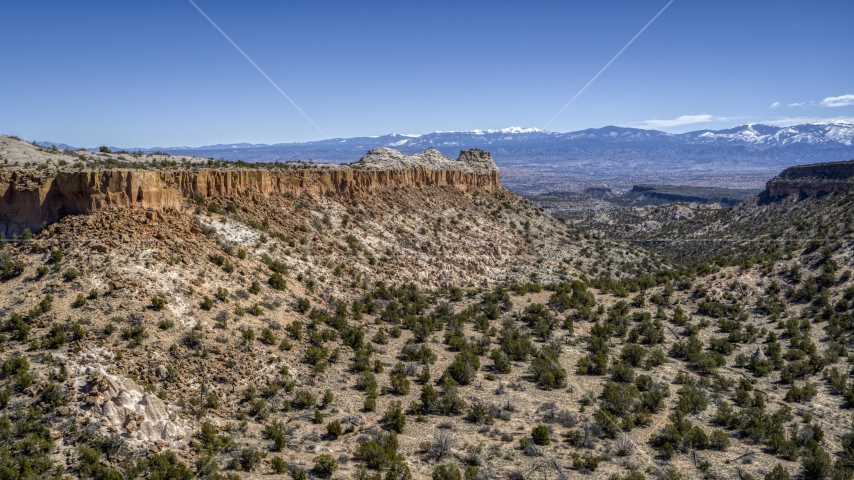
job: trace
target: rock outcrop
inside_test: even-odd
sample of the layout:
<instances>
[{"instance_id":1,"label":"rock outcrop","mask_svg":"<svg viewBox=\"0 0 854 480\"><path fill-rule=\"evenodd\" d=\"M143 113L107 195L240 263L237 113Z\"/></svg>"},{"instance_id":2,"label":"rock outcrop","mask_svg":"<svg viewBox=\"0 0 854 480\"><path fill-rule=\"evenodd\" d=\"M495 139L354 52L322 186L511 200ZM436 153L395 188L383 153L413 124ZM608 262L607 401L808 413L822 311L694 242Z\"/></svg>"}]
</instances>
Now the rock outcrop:
<instances>
[{"instance_id":1,"label":"rock outcrop","mask_svg":"<svg viewBox=\"0 0 854 480\"><path fill-rule=\"evenodd\" d=\"M477 150L463 151L456 160L445 157L431 148L419 154L408 156L394 150L382 147L370 150L359 162L345 165L291 164L276 167L240 168L165 170L120 169L81 171L0 171L0 232L8 234L37 229L64 216L117 207L132 207L162 209L181 208L185 199L200 195L207 198L238 195L259 195L265 197L284 194L337 195L348 197L372 194L381 189L416 186L444 186L463 190L500 188L499 172L489 153Z\"/></svg>"},{"instance_id":2,"label":"rock outcrop","mask_svg":"<svg viewBox=\"0 0 854 480\"><path fill-rule=\"evenodd\" d=\"M766 183L766 189L762 196L768 198L778 198L793 195L802 197L817 196L829 193L848 190L854 187L854 159L849 161L822 163L790 167Z\"/></svg>"}]
</instances>

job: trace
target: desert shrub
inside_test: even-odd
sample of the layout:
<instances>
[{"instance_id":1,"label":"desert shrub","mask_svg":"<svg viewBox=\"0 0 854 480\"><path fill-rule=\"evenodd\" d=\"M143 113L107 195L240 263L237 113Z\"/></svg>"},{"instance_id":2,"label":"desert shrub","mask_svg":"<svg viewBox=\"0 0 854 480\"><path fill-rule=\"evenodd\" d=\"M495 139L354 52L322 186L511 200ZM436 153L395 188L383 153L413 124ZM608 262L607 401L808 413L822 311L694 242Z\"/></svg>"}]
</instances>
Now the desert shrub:
<instances>
[{"instance_id":1,"label":"desert shrub","mask_svg":"<svg viewBox=\"0 0 854 480\"><path fill-rule=\"evenodd\" d=\"M12 333L11 339L25 343L29 340L30 327L21 315L16 313L12 313L7 321L3 325L3 331Z\"/></svg>"},{"instance_id":2,"label":"desert shrub","mask_svg":"<svg viewBox=\"0 0 854 480\"><path fill-rule=\"evenodd\" d=\"M620 476L617 474L613 474L607 478L609 480L646 480L646 476L644 476L636 467L631 467L628 473L624 476ZM670 480L669 477L660 477L664 480Z\"/></svg>"},{"instance_id":3,"label":"desert shrub","mask_svg":"<svg viewBox=\"0 0 854 480\"><path fill-rule=\"evenodd\" d=\"M277 339L274 334L270 328L265 327L262 330L260 337L261 342L267 345L273 345L277 343Z\"/></svg>"},{"instance_id":4,"label":"desert shrub","mask_svg":"<svg viewBox=\"0 0 854 480\"><path fill-rule=\"evenodd\" d=\"M22 274L25 268L25 264L21 261L13 258L11 254L7 252L0 252L0 280L8 280ZM43 276L40 272L39 276Z\"/></svg>"},{"instance_id":5,"label":"desert shrub","mask_svg":"<svg viewBox=\"0 0 854 480\"><path fill-rule=\"evenodd\" d=\"M79 274L78 270L72 267L67 269L63 272L63 277L65 281L70 282L78 278Z\"/></svg>"},{"instance_id":6,"label":"desert shrub","mask_svg":"<svg viewBox=\"0 0 854 480\"><path fill-rule=\"evenodd\" d=\"M292 403L295 408L302 409L306 409L312 407L316 404L316 398L307 390L298 390L294 395Z\"/></svg>"},{"instance_id":7,"label":"desert shrub","mask_svg":"<svg viewBox=\"0 0 854 480\"><path fill-rule=\"evenodd\" d=\"M275 271L268 280L268 283L273 289L281 291L285 290L287 286L287 282L281 274Z\"/></svg>"},{"instance_id":8,"label":"desert shrub","mask_svg":"<svg viewBox=\"0 0 854 480\"><path fill-rule=\"evenodd\" d=\"M459 469L456 465L450 463L448 464L441 464L435 467L431 475L431 480L462 480L462 476Z\"/></svg>"},{"instance_id":9,"label":"desert shrub","mask_svg":"<svg viewBox=\"0 0 854 480\"><path fill-rule=\"evenodd\" d=\"M634 409L636 401L640 394L637 388L634 384L613 382L609 381L604 387L602 395L601 408L613 415L619 417L627 415Z\"/></svg>"},{"instance_id":10,"label":"desert shrub","mask_svg":"<svg viewBox=\"0 0 854 480\"><path fill-rule=\"evenodd\" d=\"M636 445L634 440L632 439L630 435L624 433L618 436L615 442L615 448L617 455L622 457L629 456L634 450Z\"/></svg>"},{"instance_id":11,"label":"desert shrub","mask_svg":"<svg viewBox=\"0 0 854 480\"><path fill-rule=\"evenodd\" d=\"M454 443L454 439L449 433L442 431L435 431L429 450L429 455L438 461L445 456L450 455Z\"/></svg>"},{"instance_id":12,"label":"desert shrub","mask_svg":"<svg viewBox=\"0 0 854 480\"><path fill-rule=\"evenodd\" d=\"M392 431L387 433L376 432L367 440L360 442L355 451L353 457L357 460L364 462L367 467L371 469L388 469L393 468L394 464L402 460L397 451L399 444L396 433Z\"/></svg>"},{"instance_id":13,"label":"desert shrub","mask_svg":"<svg viewBox=\"0 0 854 480\"><path fill-rule=\"evenodd\" d=\"M79 293L76 298L72 305L75 308L79 308L83 306L87 303L87 301L85 297L82 293Z\"/></svg>"},{"instance_id":14,"label":"desert shrub","mask_svg":"<svg viewBox=\"0 0 854 480\"><path fill-rule=\"evenodd\" d=\"M466 405L455 386L447 383L440 393L433 386L429 384L422 385L420 396L421 404L421 410L425 413L439 413L445 415L459 415L465 410Z\"/></svg>"},{"instance_id":15,"label":"desert shrub","mask_svg":"<svg viewBox=\"0 0 854 480\"><path fill-rule=\"evenodd\" d=\"M803 458L800 471L801 477L805 480L822 480L828 478L832 470L832 465L830 456L822 447L817 447L812 452L808 452Z\"/></svg>"},{"instance_id":16,"label":"desert shrub","mask_svg":"<svg viewBox=\"0 0 854 480\"><path fill-rule=\"evenodd\" d=\"M469 407L466 417L467 420L480 425L489 424L494 424L494 416L490 408L481 402L479 401L473 401Z\"/></svg>"},{"instance_id":17,"label":"desert shrub","mask_svg":"<svg viewBox=\"0 0 854 480\"><path fill-rule=\"evenodd\" d=\"M817 390L813 384L808 382L802 387L792 386L785 396L784 400L787 402L807 402L813 399L818 394Z\"/></svg>"},{"instance_id":18,"label":"desert shrub","mask_svg":"<svg viewBox=\"0 0 854 480\"><path fill-rule=\"evenodd\" d=\"M388 336L383 328L380 328L372 338L372 342L380 345L384 345L388 344Z\"/></svg>"},{"instance_id":19,"label":"desert shrub","mask_svg":"<svg viewBox=\"0 0 854 480\"><path fill-rule=\"evenodd\" d=\"M424 365L420 373L416 377L417 381L421 383L421 384L425 384L430 381L431 377L430 368L429 370L429 365Z\"/></svg>"},{"instance_id":20,"label":"desert shrub","mask_svg":"<svg viewBox=\"0 0 854 480\"><path fill-rule=\"evenodd\" d=\"M729 449L731 442L725 432L718 429L714 429L709 437L709 441L710 447L716 450L724 451Z\"/></svg>"},{"instance_id":21,"label":"desert shrub","mask_svg":"<svg viewBox=\"0 0 854 480\"><path fill-rule=\"evenodd\" d=\"M650 369L661 365L667 362L667 356L661 348L656 348L650 351L645 363L645 368Z\"/></svg>"},{"instance_id":22,"label":"desert shrub","mask_svg":"<svg viewBox=\"0 0 854 480\"><path fill-rule=\"evenodd\" d=\"M215 410L219 408L219 400L215 393L211 392L213 393L208 394L205 401L205 407L208 408Z\"/></svg>"},{"instance_id":23,"label":"desert shrub","mask_svg":"<svg viewBox=\"0 0 854 480\"><path fill-rule=\"evenodd\" d=\"M161 310L166 307L165 306L167 302L164 298L158 296L154 296L151 301L152 308L156 310Z\"/></svg>"},{"instance_id":24,"label":"desert shrub","mask_svg":"<svg viewBox=\"0 0 854 480\"><path fill-rule=\"evenodd\" d=\"M601 457L597 456L586 456L582 458L578 453L573 453L572 467L577 470L588 472L592 472L596 470L598 466L601 461Z\"/></svg>"},{"instance_id":25,"label":"desert shrub","mask_svg":"<svg viewBox=\"0 0 854 480\"><path fill-rule=\"evenodd\" d=\"M222 287L218 287L215 296L216 299L221 302L227 302L229 294L228 290Z\"/></svg>"},{"instance_id":26,"label":"desert shrub","mask_svg":"<svg viewBox=\"0 0 854 480\"><path fill-rule=\"evenodd\" d=\"M41 341L42 348L53 349L57 349L63 346L67 340L64 327L60 324L53 324L47 334Z\"/></svg>"},{"instance_id":27,"label":"desert shrub","mask_svg":"<svg viewBox=\"0 0 854 480\"><path fill-rule=\"evenodd\" d=\"M144 325L136 325L129 327L122 330L121 335L122 339L128 342L128 348L134 348L142 344L142 342L147 336L146 330Z\"/></svg>"},{"instance_id":28,"label":"desert shrub","mask_svg":"<svg viewBox=\"0 0 854 480\"><path fill-rule=\"evenodd\" d=\"M181 342L183 345L190 349L195 349L199 348L202 344L202 337L200 333L196 331L192 330L189 331L182 337Z\"/></svg>"},{"instance_id":29,"label":"desert shrub","mask_svg":"<svg viewBox=\"0 0 854 480\"><path fill-rule=\"evenodd\" d=\"M534 444L539 445L550 445L550 440L548 431L546 427L542 425L537 425L539 426L534 427L531 434L531 438Z\"/></svg>"},{"instance_id":30,"label":"desert shrub","mask_svg":"<svg viewBox=\"0 0 854 480\"><path fill-rule=\"evenodd\" d=\"M579 375L603 375L607 373L608 367L608 356L601 351L598 351L592 354L583 356L576 362L576 373Z\"/></svg>"},{"instance_id":31,"label":"desert shrub","mask_svg":"<svg viewBox=\"0 0 854 480\"><path fill-rule=\"evenodd\" d=\"M665 425L661 432L650 437L650 443L659 449L659 453L665 458L671 458L677 450L685 452L695 449L701 450L710 447L709 438L702 429L694 425L682 416L677 414L671 417L672 423Z\"/></svg>"},{"instance_id":32,"label":"desert shrub","mask_svg":"<svg viewBox=\"0 0 854 480\"><path fill-rule=\"evenodd\" d=\"M66 402L65 397L57 384L53 383L49 383L43 387L41 393L39 393L39 400L46 405L48 409L55 408L65 404Z\"/></svg>"},{"instance_id":33,"label":"desert shrub","mask_svg":"<svg viewBox=\"0 0 854 480\"><path fill-rule=\"evenodd\" d=\"M399 401L392 402L388 410L383 415L383 422L386 428L397 433L402 433L406 423L406 419Z\"/></svg>"},{"instance_id":34,"label":"desert shrub","mask_svg":"<svg viewBox=\"0 0 854 480\"><path fill-rule=\"evenodd\" d=\"M285 331L287 332L288 336L298 341L303 338L303 324L298 321L294 321L285 326Z\"/></svg>"},{"instance_id":35,"label":"desert shrub","mask_svg":"<svg viewBox=\"0 0 854 480\"><path fill-rule=\"evenodd\" d=\"M107 480L121 479L122 477L120 473L100 464L101 453L98 449L82 446L77 449L77 457L78 461L77 468L78 472L81 476Z\"/></svg>"},{"instance_id":36,"label":"desert shrub","mask_svg":"<svg viewBox=\"0 0 854 480\"><path fill-rule=\"evenodd\" d=\"M254 329L250 328L248 328L243 332L242 337L245 342L252 342L255 340L256 336Z\"/></svg>"},{"instance_id":37,"label":"desert shrub","mask_svg":"<svg viewBox=\"0 0 854 480\"><path fill-rule=\"evenodd\" d=\"M400 358L405 361L418 361L425 365L435 363L437 356L426 344L417 344L413 342L407 342L402 348L400 352Z\"/></svg>"},{"instance_id":38,"label":"desert shrub","mask_svg":"<svg viewBox=\"0 0 854 480\"><path fill-rule=\"evenodd\" d=\"M338 421L334 421L327 424L327 434L334 439L338 439L342 435L343 431L341 423Z\"/></svg>"},{"instance_id":39,"label":"desert shrub","mask_svg":"<svg viewBox=\"0 0 854 480\"><path fill-rule=\"evenodd\" d=\"M338 461L330 454L321 454L313 458L314 465L312 471L319 476L323 477L327 477L339 469Z\"/></svg>"},{"instance_id":40,"label":"desert shrub","mask_svg":"<svg viewBox=\"0 0 854 480\"><path fill-rule=\"evenodd\" d=\"M378 384L376 377L372 372L364 372L361 376L357 378L356 387L366 392L370 395L376 395Z\"/></svg>"},{"instance_id":41,"label":"desert shrub","mask_svg":"<svg viewBox=\"0 0 854 480\"><path fill-rule=\"evenodd\" d=\"M390 375L390 381L393 393L396 395L407 395L410 390L410 383L403 372L397 372Z\"/></svg>"},{"instance_id":42,"label":"desert shrub","mask_svg":"<svg viewBox=\"0 0 854 480\"><path fill-rule=\"evenodd\" d=\"M734 351L735 345L729 342L726 337L720 337L718 338L711 338L709 342L711 350L715 351L724 355L728 355Z\"/></svg>"},{"instance_id":43,"label":"desert shrub","mask_svg":"<svg viewBox=\"0 0 854 480\"><path fill-rule=\"evenodd\" d=\"M143 467L147 463L147 471L149 478L158 479L191 480L194 476L193 472L187 467L179 461L175 451L168 450L161 453L152 455L148 458L146 463L143 463Z\"/></svg>"},{"instance_id":44,"label":"desert shrub","mask_svg":"<svg viewBox=\"0 0 854 480\"><path fill-rule=\"evenodd\" d=\"M522 314L522 321L525 321L539 339L546 342L551 336L551 332L556 326L556 320L549 310L543 305L538 303L534 303L525 308Z\"/></svg>"},{"instance_id":45,"label":"desert shrub","mask_svg":"<svg viewBox=\"0 0 854 480\"><path fill-rule=\"evenodd\" d=\"M557 388L563 388L566 384L567 374L566 370L562 368L558 360L560 352L560 348L559 344L552 343L541 348L536 357L531 362L529 370L535 381L539 387L549 390Z\"/></svg>"},{"instance_id":46,"label":"desert shrub","mask_svg":"<svg viewBox=\"0 0 854 480\"><path fill-rule=\"evenodd\" d=\"M62 261L64 257L63 251L59 250L54 250L50 252L50 257L56 271L58 271L59 267L59 265Z\"/></svg>"},{"instance_id":47,"label":"desert shrub","mask_svg":"<svg viewBox=\"0 0 854 480\"><path fill-rule=\"evenodd\" d=\"M490 358L492 359L493 363L493 367L496 372L501 373L510 373L512 369L512 365L511 361L509 357L503 350L497 349L493 349L490 354Z\"/></svg>"},{"instance_id":48,"label":"desert shrub","mask_svg":"<svg viewBox=\"0 0 854 480\"><path fill-rule=\"evenodd\" d=\"M293 480L307 480L308 476L305 469L296 465L289 465L288 468L288 473ZM263 234L262 237L263 240Z\"/></svg>"},{"instance_id":49,"label":"desert shrub","mask_svg":"<svg viewBox=\"0 0 854 480\"><path fill-rule=\"evenodd\" d=\"M646 356L648 352L644 347L636 344L626 344L623 348L620 354L620 359L633 367L638 367Z\"/></svg>"},{"instance_id":50,"label":"desert shrub","mask_svg":"<svg viewBox=\"0 0 854 480\"><path fill-rule=\"evenodd\" d=\"M288 470L288 466L284 459L276 455L271 461L271 468L274 473L281 475L285 474Z\"/></svg>"},{"instance_id":51,"label":"desert shrub","mask_svg":"<svg viewBox=\"0 0 854 480\"><path fill-rule=\"evenodd\" d=\"M211 299L207 296L204 296L203 300L201 303L200 308L207 311L211 310L213 303Z\"/></svg>"},{"instance_id":52,"label":"desert shrub","mask_svg":"<svg viewBox=\"0 0 854 480\"><path fill-rule=\"evenodd\" d=\"M692 385L685 385L676 392L680 398L676 409L681 412L688 412L696 414L706 409L708 405L708 400L705 394Z\"/></svg>"},{"instance_id":53,"label":"desert shrub","mask_svg":"<svg viewBox=\"0 0 854 480\"><path fill-rule=\"evenodd\" d=\"M273 420L272 422L267 424L264 430L264 436L273 441L273 445L271 449L274 451L282 451L285 447L287 443L286 439L287 435L287 429L285 425L278 420Z\"/></svg>"},{"instance_id":54,"label":"desert shrub","mask_svg":"<svg viewBox=\"0 0 854 480\"><path fill-rule=\"evenodd\" d=\"M251 447L247 447L240 450L232 460L231 465L232 468L239 468L245 471L250 472L256 469L266 455L266 453ZM171 478L169 477L161 477L164 478Z\"/></svg>"},{"instance_id":55,"label":"desert shrub","mask_svg":"<svg viewBox=\"0 0 854 480\"><path fill-rule=\"evenodd\" d=\"M787 469L780 464L778 464L764 476L764 480L790 480L790 476Z\"/></svg>"},{"instance_id":56,"label":"desert shrub","mask_svg":"<svg viewBox=\"0 0 854 480\"><path fill-rule=\"evenodd\" d=\"M329 355L329 351L326 347L315 345L310 345L306 350L304 358L304 362L308 364L313 366L324 365Z\"/></svg>"},{"instance_id":57,"label":"desert shrub","mask_svg":"<svg viewBox=\"0 0 854 480\"><path fill-rule=\"evenodd\" d=\"M460 385L468 385L473 381L477 372L480 367L480 361L477 355L467 351L460 351L455 357L445 372Z\"/></svg>"},{"instance_id":58,"label":"desert shrub","mask_svg":"<svg viewBox=\"0 0 854 480\"><path fill-rule=\"evenodd\" d=\"M633 383L635 379L635 373L630 364L622 362L615 362L611 368L611 372L612 380L616 382L625 383Z\"/></svg>"},{"instance_id":59,"label":"desert shrub","mask_svg":"<svg viewBox=\"0 0 854 480\"><path fill-rule=\"evenodd\" d=\"M524 361L533 352L534 348L529 335L520 331L513 322L508 320L503 325L498 338L498 342L502 351L511 359L515 361Z\"/></svg>"},{"instance_id":60,"label":"desert shrub","mask_svg":"<svg viewBox=\"0 0 854 480\"><path fill-rule=\"evenodd\" d=\"M304 314L306 313L310 310L311 306L310 302L308 298L301 298L297 300L296 309L299 313Z\"/></svg>"},{"instance_id":61,"label":"desert shrub","mask_svg":"<svg viewBox=\"0 0 854 480\"><path fill-rule=\"evenodd\" d=\"M270 412L269 407L264 399L260 398L257 398L251 402L248 412L250 416L257 418L261 420L268 418Z\"/></svg>"}]
</instances>

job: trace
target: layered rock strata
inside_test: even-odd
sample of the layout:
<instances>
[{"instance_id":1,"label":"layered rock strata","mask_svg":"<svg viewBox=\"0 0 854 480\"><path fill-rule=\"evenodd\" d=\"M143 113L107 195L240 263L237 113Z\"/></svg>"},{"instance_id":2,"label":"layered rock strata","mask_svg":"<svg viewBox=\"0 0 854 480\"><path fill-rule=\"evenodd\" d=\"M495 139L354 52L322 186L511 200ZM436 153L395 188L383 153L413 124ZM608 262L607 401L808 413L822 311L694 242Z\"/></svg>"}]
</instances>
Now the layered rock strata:
<instances>
[{"instance_id":1,"label":"layered rock strata","mask_svg":"<svg viewBox=\"0 0 854 480\"><path fill-rule=\"evenodd\" d=\"M796 166L788 168L766 183L766 191L762 193L764 197L777 198L793 195L803 197L816 196L839 191L847 191L854 186L854 159L849 161L824 163Z\"/></svg>"},{"instance_id":2,"label":"layered rock strata","mask_svg":"<svg viewBox=\"0 0 854 480\"><path fill-rule=\"evenodd\" d=\"M446 158L432 148L420 154L408 156L387 148L381 147L370 151L358 162L345 165L293 164L280 168L237 168L170 170L135 170L127 169L37 172L17 171L0 171L0 232L7 234L18 233L26 229L35 230L64 216L117 207L133 207L157 209L181 208L186 198L201 196L206 198L240 195L268 197L281 194L338 195L349 197L372 194L381 189L402 187L441 186L464 190L500 188L499 172L489 153L477 150L462 151L457 160Z\"/></svg>"}]
</instances>

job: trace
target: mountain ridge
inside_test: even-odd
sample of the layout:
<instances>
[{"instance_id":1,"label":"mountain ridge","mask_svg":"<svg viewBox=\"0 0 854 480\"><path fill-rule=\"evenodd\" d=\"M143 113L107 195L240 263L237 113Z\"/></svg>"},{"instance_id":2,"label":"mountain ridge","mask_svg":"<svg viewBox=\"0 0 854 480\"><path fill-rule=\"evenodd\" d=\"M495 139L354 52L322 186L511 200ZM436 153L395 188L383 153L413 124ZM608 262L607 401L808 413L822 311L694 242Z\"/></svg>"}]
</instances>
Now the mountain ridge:
<instances>
[{"instance_id":1,"label":"mountain ridge","mask_svg":"<svg viewBox=\"0 0 854 480\"><path fill-rule=\"evenodd\" d=\"M843 121L828 121L781 127L757 123L751 123L725 129L715 130L706 129L682 133L669 133L658 130L616 126L611 125L568 132L554 132L531 127L509 127L500 129L449 131L436 131L424 134L410 134L394 133L376 136L342 137L310 142L248 143L224 143L192 147L188 146L156 147L110 147L118 150L163 151L223 150L257 148L308 146L341 143L375 142L379 146L391 146L383 143L387 140L395 140L401 137L407 143L418 143L419 139L430 141L443 137L447 140L459 135L484 138L488 142L530 140L530 137L574 140L582 138L618 138L631 140L648 139L684 139L690 142L707 143L715 140L736 141L773 146L775 141L781 145L796 143L837 143L847 146L854 146L854 123ZM55 145L59 148L76 148L64 143L43 141L36 144L48 147ZM500 138L500 135L531 135L519 138ZM822 128L829 129L823 135L819 135ZM86 150L98 150L88 146ZM498 138L486 138L491 135Z\"/></svg>"},{"instance_id":2,"label":"mountain ridge","mask_svg":"<svg viewBox=\"0 0 854 480\"><path fill-rule=\"evenodd\" d=\"M732 188L760 188L769 177L790 166L843 160L854 158L854 124L838 121L786 127L751 124L724 130L703 130L679 134L635 128L610 126L565 133L558 133L519 128L457 132L437 132L420 135L398 133L380 136L325 140L315 142L266 145L225 144L194 148L153 148L138 151L145 153L164 153L234 161L265 162L309 161L336 164L353 162L373 148L388 147L410 156L431 147L449 155L465 150L476 149L489 151L503 174L506 186L517 193L530 194L553 190L579 189L584 186L619 185L629 186L636 183L688 184Z\"/></svg>"}]
</instances>

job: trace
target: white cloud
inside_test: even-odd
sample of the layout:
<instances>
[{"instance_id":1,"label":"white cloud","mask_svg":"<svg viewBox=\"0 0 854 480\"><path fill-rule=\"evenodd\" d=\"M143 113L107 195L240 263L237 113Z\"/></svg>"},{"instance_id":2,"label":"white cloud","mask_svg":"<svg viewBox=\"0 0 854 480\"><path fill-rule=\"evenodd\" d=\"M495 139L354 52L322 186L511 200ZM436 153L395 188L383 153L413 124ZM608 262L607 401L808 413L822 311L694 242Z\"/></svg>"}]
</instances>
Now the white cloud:
<instances>
[{"instance_id":1,"label":"white cloud","mask_svg":"<svg viewBox=\"0 0 854 480\"><path fill-rule=\"evenodd\" d=\"M821 105L827 107L836 107L854 105L854 95L850 94L833 97L828 97L820 102Z\"/></svg>"},{"instance_id":2,"label":"white cloud","mask_svg":"<svg viewBox=\"0 0 854 480\"><path fill-rule=\"evenodd\" d=\"M769 108L773 109L778 107L782 104L779 102L774 102Z\"/></svg>"},{"instance_id":3,"label":"white cloud","mask_svg":"<svg viewBox=\"0 0 854 480\"><path fill-rule=\"evenodd\" d=\"M660 120L647 120L643 122L643 126L649 128L658 128L680 126L684 125L724 120L724 118L714 117L711 115L683 115L674 119Z\"/></svg>"},{"instance_id":4,"label":"white cloud","mask_svg":"<svg viewBox=\"0 0 854 480\"><path fill-rule=\"evenodd\" d=\"M798 102L789 104L788 103L788 107L798 107L805 106L807 102Z\"/></svg>"}]
</instances>

